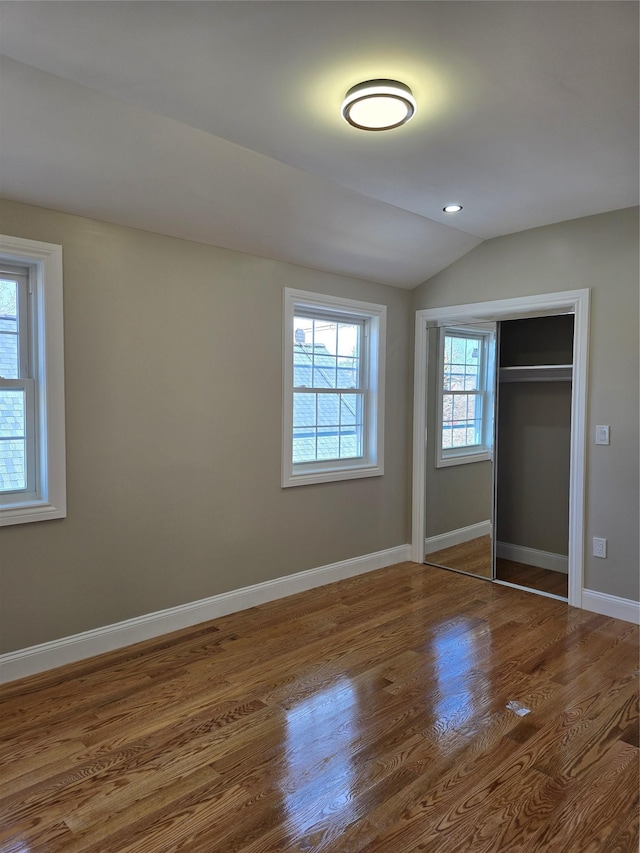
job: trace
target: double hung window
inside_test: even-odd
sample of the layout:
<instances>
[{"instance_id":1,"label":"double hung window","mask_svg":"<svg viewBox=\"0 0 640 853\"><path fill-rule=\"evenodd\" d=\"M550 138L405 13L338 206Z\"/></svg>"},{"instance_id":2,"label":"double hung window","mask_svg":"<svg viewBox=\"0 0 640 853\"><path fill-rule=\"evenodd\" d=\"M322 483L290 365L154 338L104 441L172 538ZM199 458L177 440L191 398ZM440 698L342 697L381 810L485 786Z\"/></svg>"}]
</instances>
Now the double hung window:
<instances>
[{"instance_id":1,"label":"double hung window","mask_svg":"<svg viewBox=\"0 0 640 853\"><path fill-rule=\"evenodd\" d=\"M29 268L0 263L0 499L4 504L20 496L35 493L36 475L35 439L36 435L35 408L35 383L33 377L29 322Z\"/></svg>"},{"instance_id":2,"label":"double hung window","mask_svg":"<svg viewBox=\"0 0 640 853\"><path fill-rule=\"evenodd\" d=\"M467 327L444 327L440 329L437 462L438 467L490 459L493 440L493 414L492 410L495 337L493 329L489 326L478 326Z\"/></svg>"},{"instance_id":3,"label":"double hung window","mask_svg":"<svg viewBox=\"0 0 640 853\"><path fill-rule=\"evenodd\" d=\"M385 306L285 289L285 293L283 486L378 475L382 472L384 344Z\"/></svg>"},{"instance_id":4,"label":"double hung window","mask_svg":"<svg viewBox=\"0 0 640 853\"><path fill-rule=\"evenodd\" d=\"M0 525L63 517L66 513L62 317L62 280L61 247L18 238L0 236Z\"/></svg>"}]
</instances>

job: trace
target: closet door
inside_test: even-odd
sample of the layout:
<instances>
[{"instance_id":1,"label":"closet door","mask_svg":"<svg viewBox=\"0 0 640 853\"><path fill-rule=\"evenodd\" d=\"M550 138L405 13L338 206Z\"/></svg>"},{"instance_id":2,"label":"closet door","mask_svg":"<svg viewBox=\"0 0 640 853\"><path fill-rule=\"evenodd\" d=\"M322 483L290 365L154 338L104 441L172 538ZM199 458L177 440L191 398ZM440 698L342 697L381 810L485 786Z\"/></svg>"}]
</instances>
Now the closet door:
<instances>
[{"instance_id":1,"label":"closet door","mask_svg":"<svg viewBox=\"0 0 640 853\"><path fill-rule=\"evenodd\" d=\"M426 463L426 519L425 562L434 565L489 579L493 578L493 461L495 398L495 323L443 325L429 330L428 355Z\"/></svg>"},{"instance_id":2,"label":"closet door","mask_svg":"<svg viewBox=\"0 0 640 853\"><path fill-rule=\"evenodd\" d=\"M567 586L569 519L569 474L571 423L571 386L573 335L573 315L558 316L504 321L500 323L500 340L496 459L496 543L496 579L567 598Z\"/></svg>"}]
</instances>

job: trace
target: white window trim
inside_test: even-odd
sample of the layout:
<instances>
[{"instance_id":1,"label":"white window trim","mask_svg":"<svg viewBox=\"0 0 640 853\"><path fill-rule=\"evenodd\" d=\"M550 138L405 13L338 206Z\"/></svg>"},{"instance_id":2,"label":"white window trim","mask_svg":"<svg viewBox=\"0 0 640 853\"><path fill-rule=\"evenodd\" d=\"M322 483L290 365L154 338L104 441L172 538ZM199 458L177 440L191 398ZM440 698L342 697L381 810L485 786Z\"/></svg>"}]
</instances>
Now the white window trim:
<instances>
[{"instance_id":1,"label":"white window trim","mask_svg":"<svg viewBox=\"0 0 640 853\"><path fill-rule=\"evenodd\" d=\"M4 390L22 392L25 417L25 487L15 492L0 492L0 508L14 500L16 494L30 498L36 497L37 489L37 474L38 464L36 448L37 444L36 437L37 433L35 389L36 384L31 366L34 356L31 338L30 319L31 286L30 285L31 269L24 265L15 265L1 259L2 277L14 280L18 290L17 299L19 324L16 330L18 343L18 368L16 377L0 377L0 387Z\"/></svg>"},{"instance_id":2,"label":"white window trim","mask_svg":"<svg viewBox=\"0 0 640 853\"><path fill-rule=\"evenodd\" d=\"M33 368L36 390L37 483L36 496L0 505L0 526L66 517L66 467L65 444L63 308L62 246L5 235L0 235L0 257L7 263L27 265L31 268L30 285L32 290Z\"/></svg>"},{"instance_id":3,"label":"white window trim","mask_svg":"<svg viewBox=\"0 0 640 853\"><path fill-rule=\"evenodd\" d=\"M474 324L467 327L458 325L448 325L439 327L438 354L436 432L436 467L438 468L490 460L493 458L493 408L492 404L495 382L495 328L493 324ZM460 448L442 449L443 392L444 343L447 332L458 332L464 335L481 337L485 338L482 365L482 382L484 389L482 407L482 444L479 449L473 448Z\"/></svg>"},{"instance_id":4,"label":"white window trim","mask_svg":"<svg viewBox=\"0 0 640 853\"><path fill-rule=\"evenodd\" d=\"M384 398L386 335L386 306L292 289L284 287L283 334L283 393L282 488L287 487L376 476L384 474ZM304 311L324 311L339 316L364 319L369 329L362 346L367 347L366 357L368 373L366 379L364 440L365 452L361 458L299 464L292 464L293 420L293 329L294 313Z\"/></svg>"}]
</instances>

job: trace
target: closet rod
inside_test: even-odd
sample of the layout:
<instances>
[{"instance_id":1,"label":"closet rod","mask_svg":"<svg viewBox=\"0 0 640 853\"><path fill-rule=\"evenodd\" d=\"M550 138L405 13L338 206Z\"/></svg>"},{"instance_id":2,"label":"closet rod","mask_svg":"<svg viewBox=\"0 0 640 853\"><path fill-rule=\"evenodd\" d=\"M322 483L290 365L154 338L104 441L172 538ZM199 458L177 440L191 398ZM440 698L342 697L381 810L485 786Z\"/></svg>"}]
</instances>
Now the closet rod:
<instances>
[{"instance_id":1,"label":"closet rod","mask_svg":"<svg viewBox=\"0 0 640 853\"><path fill-rule=\"evenodd\" d=\"M499 376L500 382L538 382L561 381L571 381L572 377L572 364L564 364L562 365L538 365L506 367L501 367L499 371Z\"/></svg>"}]
</instances>

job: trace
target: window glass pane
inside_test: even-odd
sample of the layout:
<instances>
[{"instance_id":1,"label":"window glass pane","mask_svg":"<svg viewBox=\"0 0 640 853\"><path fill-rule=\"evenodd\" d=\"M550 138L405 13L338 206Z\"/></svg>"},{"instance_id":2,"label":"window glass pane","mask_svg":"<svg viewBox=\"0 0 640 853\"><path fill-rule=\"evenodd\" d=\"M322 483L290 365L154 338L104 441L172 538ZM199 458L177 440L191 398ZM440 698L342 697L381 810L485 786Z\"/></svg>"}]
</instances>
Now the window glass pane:
<instances>
[{"instance_id":1,"label":"window glass pane","mask_svg":"<svg viewBox=\"0 0 640 853\"><path fill-rule=\"evenodd\" d=\"M360 358L350 357L348 358L338 358L338 365L337 387L349 389L352 388L359 388L360 384L359 372L360 370Z\"/></svg>"},{"instance_id":2,"label":"window glass pane","mask_svg":"<svg viewBox=\"0 0 640 853\"><path fill-rule=\"evenodd\" d=\"M449 390L456 391L464 390L464 383L465 375L462 367L458 368L454 367L449 375Z\"/></svg>"},{"instance_id":3,"label":"window glass pane","mask_svg":"<svg viewBox=\"0 0 640 853\"><path fill-rule=\"evenodd\" d=\"M453 365L464 365L466 361L466 338L462 338L451 336L449 340L451 344L450 353L450 363Z\"/></svg>"},{"instance_id":4,"label":"window glass pane","mask_svg":"<svg viewBox=\"0 0 640 853\"><path fill-rule=\"evenodd\" d=\"M341 458L355 458L363 455L363 399L361 395L351 394L342 394L340 401L340 452Z\"/></svg>"},{"instance_id":5,"label":"window glass pane","mask_svg":"<svg viewBox=\"0 0 640 853\"><path fill-rule=\"evenodd\" d=\"M481 354L482 340L476 338L458 337L450 335L445 335L443 375L443 390L478 390L479 367Z\"/></svg>"},{"instance_id":6,"label":"window glass pane","mask_svg":"<svg viewBox=\"0 0 640 853\"><path fill-rule=\"evenodd\" d=\"M315 426L316 420L316 394L294 392L293 399L293 423L294 427L306 427Z\"/></svg>"},{"instance_id":7,"label":"window glass pane","mask_svg":"<svg viewBox=\"0 0 640 853\"><path fill-rule=\"evenodd\" d=\"M0 389L0 492L26 489L26 448L24 431L25 425L25 397L23 389Z\"/></svg>"},{"instance_id":8,"label":"window glass pane","mask_svg":"<svg viewBox=\"0 0 640 853\"><path fill-rule=\"evenodd\" d=\"M481 423L478 421L473 421L472 426L468 427L467 432L466 440L467 446L475 446L481 443L480 435L481 437L480 427L481 429Z\"/></svg>"},{"instance_id":9,"label":"window glass pane","mask_svg":"<svg viewBox=\"0 0 640 853\"><path fill-rule=\"evenodd\" d=\"M317 406L317 420L319 426L332 427L337 427L339 423L339 395L318 395Z\"/></svg>"},{"instance_id":10,"label":"window glass pane","mask_svg":"<svg viewBox=\"0 0 640 853\"><path fill-rule=\"evenodd\" d=\"M350 394L340 394L340 423L343 425L354 425L362 423L361 408L361 399L360 395Z\"/></svg>"},{"instance_id":11,"label":"window glass pane","mask_svg":"<svg viewBox=\"0 0 640 853\"><path fill-rule=\"evenodd\" d=\"M292 461L296 463L312 461L316 459L317 417L317 395L312 393L298 393L294 393L293 410L293 438Z\"/></svg>"},{"instance_id":12,"label":"window glass pane","mask_svg":"<svg viewBox=\"0 0 640 853\"><path fill-rule=\"evenodd\" d=\"M468 396L463 394L453 396L452 418L455 421L467 420L468 402Z\"/></svg>"},{"instance_id":13,"label":"window glass pane","mask_svg":"<svg viewBox=\"0 0 640 853\"><path fill-rule=\"evenodd\" d=\"M319 350L325 345L315 345L314 364L312 376L312 383L314 388L337 388L337 379L336 375L337 369L337 358L324 353Z\"/></svg>"},{"instance_id":14,"label":"window glass pane","mask_svg":"<svg viewBox=\"0 0 640 853\"><path fill-rule=\"evenodd\" d=\"M360 352L360 337L361 327L359 324L347 323L338 323L338 342L337 355L344 357L358 357Z\"/></svg>"},{"instance_id":15,"label":"window glass pane","mask_svg":"<svg viewBox=\"0 0 640 853\"><path fill-rule=\"evenodd\" d=\"M340 426L340 459L353 458L357 458L363 456L362 445L362 426Z\"/></svg>"},{"instance_id":16,"label":"window glass pane","mask_svg":"<svg viewBox=\"0 0 640 853\"><path fill-rule=\"evenodd\" d=\"M362 456L363 438L362 395L357 394L294 392L294 417L292 462L296 463L344 459Z\"/></svg>"},{"instance_id":17,"label":"window glass pane","mask_svg":"<svg viewBox=\"0 0 640 853\"><path fill-rule=\"evenodd\" d=\"M465 426L453 426L451 430L451 446L455 448L463 447L467 446L467 430Z\"/></svg>"},{"instance_id":18,"label":"window glass pane","mask_svg":"<svg viewBox=\"0 0 640 853\"><path fill-rule=\"evenodd\" d=\"M295 316L294 321L293 370L294 375L293 380L294 387L312 387L312 381L314 354L313 340L314 326L312 319Z\"/></svg>"},{"instance_id":19,"label":"window glass pane","mask_svg":"<svg viewBox=\"0 0 640 853\"><path fill-rule=\"evenodd\" d=\"M339 438L337 429L334 427L333 429L327 428L319 428L318 432L317 451L317 459L325 461L339 458Z\"/></svg>"},{"instance_id":20,"label":"window glass pane","mask_svg":"<svg viewBox=\"0 0 640 853\"><path fill-rule=\"evenodd\" d=\"M339 388L360 388L361 325L353 323L343 323L329 319L310 318L299 315L294 315L294 387Z\"/></svg>"},{"instance_id":21,"label":"window glass pane","mask_svg":"<svg viewBox=\"0 0 640 853\"><path fill-rule=\"evenodd\" d=\"M0 280L0 377L15 379L19 377L18 336L18 290L16 281Z\"/></svg>"},{"instance_id":22,"label":"window glass pane","mask_svg":"<svg viewBox=\"0 0 640 853\"><path fill-rule=\"evenodd\" d=\"M294 427L293 432L293 442L292 459L293 463L300 463L316 461L316 434L315 429L310 430L306 430Z\"/></svg>"},{"instance_id":23,"label":"window glass pane","mask_svg":"<svg viewBox=\"0 0 640 853\"><path fill-rule=\"evenodd\" d=\"M482 444L482 395L458 393L460 394L443 394L442 445L443 449L470 447Z\"/></svg>"},{"instance_id":24,"label":"window glass pane","mask_svg":"<svg viewBox=\"0 0 640 853\"><path fill-rule=\"evenodd\" d=\"M1 388L0 391L0 438L24 438L25 408L25 399L24 390L20 388L16 389Z\"/></svg>"},{"instance_id":25,"label":"window glass pane","mask_svg":"<svg viewBox=\"0 0 640 853\"><path fill-rule=\"evenodd\" d=\"M479 390L478 381L478 376L477 371L473 371L467 367L467 371L464 378L463 389L466 390Z\"/></svg>"}]
</instances>

